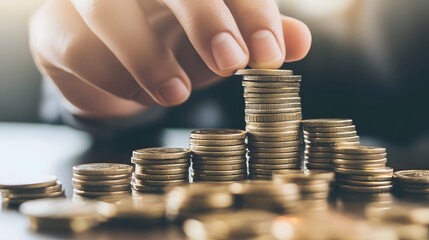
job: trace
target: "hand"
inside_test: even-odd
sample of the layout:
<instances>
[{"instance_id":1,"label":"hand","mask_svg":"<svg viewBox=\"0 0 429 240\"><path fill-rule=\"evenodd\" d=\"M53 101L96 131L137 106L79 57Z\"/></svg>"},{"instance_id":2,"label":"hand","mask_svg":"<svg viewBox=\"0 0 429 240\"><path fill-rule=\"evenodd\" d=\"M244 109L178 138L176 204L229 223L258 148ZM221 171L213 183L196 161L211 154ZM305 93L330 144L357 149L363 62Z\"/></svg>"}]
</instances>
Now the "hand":
<instances>
[{"instance_id":1,"label":"hand","mask_svg":"<svg viewBox=\"0 0 429 240\"><path fill-rule=\"evenodd\" d=\"M35 61L42 72L50 77L70 104L70 108L74 113L93 117L120 116L131 114L153 105L173 106L183 103L189 96L192 88L200 88L218 81L223 77L232 75L234 71L249 65L255 68L278 68L286 61L295 61L303 58L307 53L311 44L311 35L306 25L295 19L280 15L274 0L167 0L160 1L150 0L129 0L125 1L111 0L47 0L33 16L30 26L30 44Z\"/></svg>"}]
</instances>

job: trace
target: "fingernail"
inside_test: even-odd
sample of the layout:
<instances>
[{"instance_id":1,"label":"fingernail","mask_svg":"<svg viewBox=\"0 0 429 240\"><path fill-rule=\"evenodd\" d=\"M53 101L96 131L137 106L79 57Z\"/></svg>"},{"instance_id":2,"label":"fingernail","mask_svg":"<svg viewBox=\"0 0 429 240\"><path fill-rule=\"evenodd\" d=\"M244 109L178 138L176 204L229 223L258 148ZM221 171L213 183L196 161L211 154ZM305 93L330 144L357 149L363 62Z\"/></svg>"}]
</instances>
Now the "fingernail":
<instances>
[{"instance_id":1,"label":"fingernail","mask_svg":"<svg viewBox=\"0 0 429 240\"><path fill-rule=\"evenodd\" d=\"M159 92L163 99L162 100L163 104L168 105L175 105L179 104L183 102L188 98L190 94L189 90L181 80L180 78L174 77L169 80L165 83L159 88Z\"/></svg>"},{"instance_id":2,"label":"fingernail","mask_svg":"<svg viewBox=\"0 0 429 240\"><path fill-rule=\"evenodd\" d=\"M282 53L280 48L274 36L271 31L265 30L260 30L255 32L251 35L250 46L250 54L255 64L262 65L266 65L278 60L282 57Z\"/></svg>"},{"instance_id":3,"label":"fingernail","mask_svg":"<svg viewBox=\"0 0 429 240\"><path fill-rule=\"evenodd\" d=\"M231 69L243 63L246 59L246 55L243 50L233 37L229 33L223 32L214 36L211 42L211 48L212 54L217 65L219 70Z\"/></svg>"}]
</instances>

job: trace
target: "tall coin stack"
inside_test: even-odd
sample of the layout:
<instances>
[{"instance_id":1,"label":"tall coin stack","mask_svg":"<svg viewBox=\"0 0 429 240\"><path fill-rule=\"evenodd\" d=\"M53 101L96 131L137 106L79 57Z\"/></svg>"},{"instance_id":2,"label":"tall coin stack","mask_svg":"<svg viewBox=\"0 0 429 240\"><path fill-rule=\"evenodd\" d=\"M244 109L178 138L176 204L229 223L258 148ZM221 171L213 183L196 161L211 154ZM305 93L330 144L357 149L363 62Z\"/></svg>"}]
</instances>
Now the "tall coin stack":
<instances>
[{"instance_id":1,"label":"tall coin stack","mask_svg":"<svg viewBox=\"0 0 429 240\"><path fill-rule=\"evenodd\" d=\"M189 183L189 172L191 151L186 148L147 148L143 149L134 150L132 154L131 162L135 164L135 170L132 177L132 186L133 190L140 192L163 193L166 187L170 187Z\"/></svg>"},{"instance_id":2,"label":"tall coin stack","mask_svg":"<svg viewBox=\"0 0 429 240\"><path fill-rule=\"evenodd\" d=\"M242 180L246 179L247 174L246 155L246 145L245 141L246 135L245 131L233 129L220 129L216 130L198 130L191 132L190 145L192 152L192 160L193 178L194 182L203 181L208 181L225 182Z\"/></svg>"},{"instance_id":3,"label":"tall coin stack","mask_svg":"<svg viewBox=\"0 0 429 240\"><path fill-rule=\"evenodd\" d=\"M300 169L302 162L302 141L300 125L300 121L302 117L301 108L301 102L299 97L301 76L295 75L289 70L242 69L236 72L237 75L243 75L243 80L245 104L245 111L246 129L248 133L249 169L250 179L271 179L271 174L273 170L288 169Z\"/></svg>"},{"instance_id":4,"label":"tall coin stack","mask_svg":"<svg viewBox=\"0 0 429 240\"><path fill-rule=\"evenodd\" d=\"M336 146L350 146L359 145L360 143L355 127L351 119L313 119L303 120L302 124L304 132L305 150L305 160L306 168L310 169L329 170L333 170L332 153L332 148Z\"/></svg>"},{"instance_id":5,"label":"tall coin stack","mask_svg":"<svg viewBox=\"0 0 429 240\"><path fill-rule=\"evenodd\" d=\"M386 167L387 159L386 149L381 147L359 146L342 146L333 148L334 156L333 162L335 166L334 169L337 174L336 184L340 190L351 192L373 193L388 192L392 189L392 183L393 169Z\"/></svg>"},{"instance_id":6,"label":"tall coin stack","mask_svg":"<svg viewBox=\"0 0 429 240\"><path fill-rule=\"evenodd\" d=\"M9 176L0 176L0 190L2 197L2 204L6 207L14 207L19 205L24 202L37 199L46 198L65 197L64 189L62 188L62 184L58 182L57 177L50 175L37 176L37 175L13 175Z\"/></svg>"},{"instance_id":7,"label":"tall coin stack","mask_svg":"<svg viewBox=\"0 0 429 240\"><path fill-rule=\"evenodd\" d=\"M110 197L115 198L130 194L130 185L132 166L126 164L112 163L91 163L74 166L73 169L73 177L72 181L73 185L73 197L96 198Z\"/></svg>"},{"instance_id":8,"label":"tall coin stack","mask_svg":"<svg viewBox=\"0 0 429 240\"><path fill-rule=\"evenodd\" d=\"M394 173L395 187L399 196L411 200L429 200L429 170L401 170L403 171L398 171Z\"/></svg>"}]
</instances>

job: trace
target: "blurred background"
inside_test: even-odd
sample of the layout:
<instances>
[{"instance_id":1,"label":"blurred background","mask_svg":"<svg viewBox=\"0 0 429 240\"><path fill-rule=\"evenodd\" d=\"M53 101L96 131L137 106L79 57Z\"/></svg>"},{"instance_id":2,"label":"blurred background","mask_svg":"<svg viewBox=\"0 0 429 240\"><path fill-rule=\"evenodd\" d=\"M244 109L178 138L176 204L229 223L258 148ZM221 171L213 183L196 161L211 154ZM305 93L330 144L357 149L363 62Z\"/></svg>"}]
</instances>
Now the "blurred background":
<instances>
[{"instance_id":1,"label":"blurred background","mask_svg":"<svg viewBox=\"0 0 429 240\"><path fill-rule=\"evenodd\" d=\"M278 0L282 13L300 19L308 25L313 35L313 43L311 51L306 59L297 63L285 64L284 68L292 69L298 74L303 75L302 92L302 99L304 118L329 117L344 117L353 118L359 133L366 142L388 146L396 167L403 169L405 165L416 167L428 167L429 147L429 84L427 74L429 67L429 16L426 12L429 8L429 0L400 1L378 0ZM32 13L43 0L0 0L0 122L40 122L39 111L41 75L33 64L28 46L27 27ZM222 125L226 127L243 127L241 92L215 101L218 92L225 88L241 91L239 81L225 81L213 88L195 93L185 105L172 110L172 114L182 115L185 121L166 122L165 127L185 127L189 128L210 127L210 124L200 125L191 121L187 109L196 107L197 99L204 95L212 105L213 109L225 107L224 115L233 116L238 120L224 120ZM206 110L198 114L208 114Z\"/></svg>"}]
</instances>

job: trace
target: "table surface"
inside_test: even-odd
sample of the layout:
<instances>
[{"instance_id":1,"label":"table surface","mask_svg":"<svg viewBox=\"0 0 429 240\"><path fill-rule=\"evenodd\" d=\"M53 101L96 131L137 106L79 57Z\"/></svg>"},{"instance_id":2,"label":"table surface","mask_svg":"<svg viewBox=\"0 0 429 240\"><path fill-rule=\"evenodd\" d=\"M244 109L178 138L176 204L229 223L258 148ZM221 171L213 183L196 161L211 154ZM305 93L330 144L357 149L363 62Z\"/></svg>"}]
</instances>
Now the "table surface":
<instances>
[{"instance_id":1,"label":"table surface","mask_svg":"<svg viewBox=\"0 0 429 240\"><path fill-rule=\"evenodd\" d=\"M71 196L72 190L71 180L72 176L72 165L88 162L120 162L129 163L130 151L119 151L101 148L93 149L90 136L85 133L74 130L64 126L56 126L37 124L0 123L0 174L11 173L18 175L31 174L35 171L39 173L56 175L63 184L65 188L67 196ZM36 233L29 230L26 217L22 215L17 211L3 208L0 212L0 239L184 239L179 228L172 226L165 226L161 228L145 230L116 228L101 228L77 235L58 235L42 233ZM162 146L188 147L189 129L167 129L161 133Z\"/></svg>"}]
</instances>

